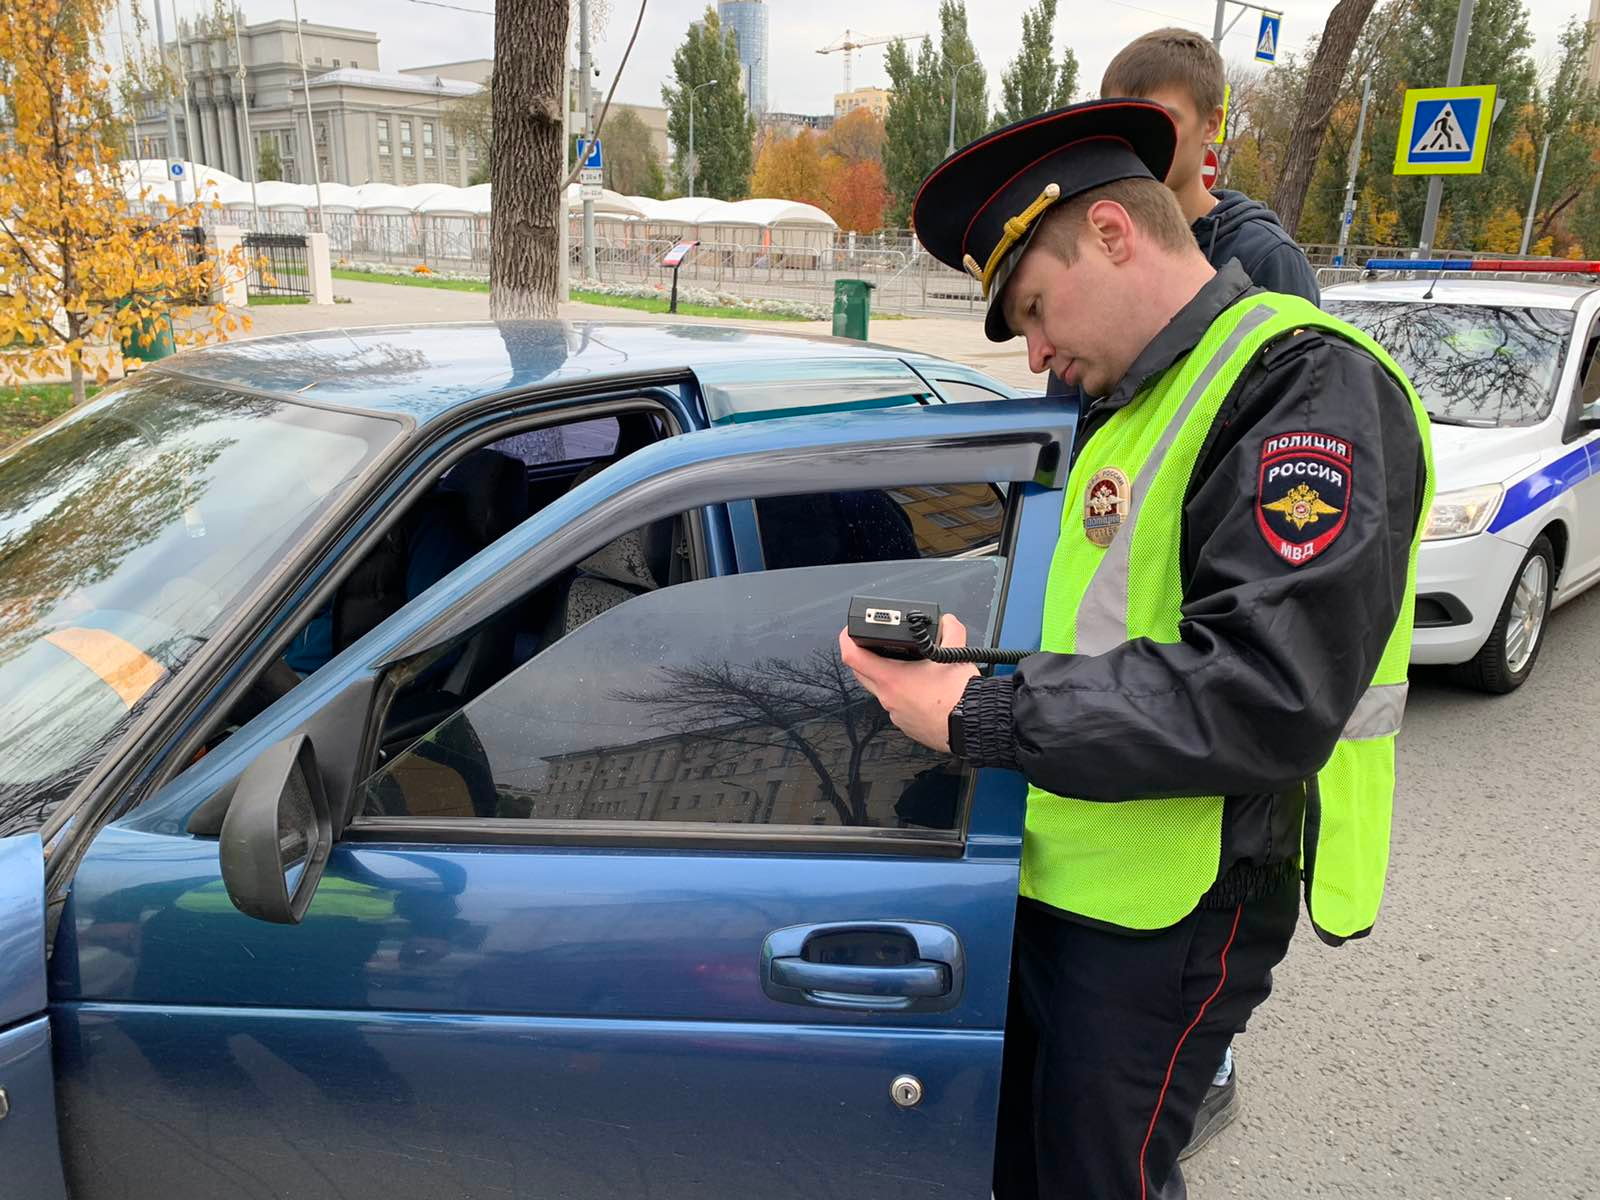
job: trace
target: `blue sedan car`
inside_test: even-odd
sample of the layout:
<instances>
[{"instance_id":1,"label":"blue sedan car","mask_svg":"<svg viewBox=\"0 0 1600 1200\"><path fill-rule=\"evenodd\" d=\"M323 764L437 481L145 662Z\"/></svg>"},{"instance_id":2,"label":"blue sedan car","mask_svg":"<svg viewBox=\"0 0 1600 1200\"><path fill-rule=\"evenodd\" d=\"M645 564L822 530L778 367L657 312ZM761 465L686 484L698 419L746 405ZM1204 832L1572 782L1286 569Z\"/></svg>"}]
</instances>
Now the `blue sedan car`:
<instances>
[{"instance_id":1,"label":"blue sedan car","mask_svg":"<svg viewBox=\"0 0 1600 1200\"><path fill-rule=\"evenodd\" d=\"M21 1200L530 1197L878 1197L890 1191L988 1196L1025 790L1019 775L968 771L902 737L838 661L836 641L852 595L932 600L991 645L1035 646L1075 414L1054 399L1027 399L967 367L860 345L704 328L533 322L331 332L222 345L149 368L0 457L0 1196Z\"/></svg>"}]
</instances>

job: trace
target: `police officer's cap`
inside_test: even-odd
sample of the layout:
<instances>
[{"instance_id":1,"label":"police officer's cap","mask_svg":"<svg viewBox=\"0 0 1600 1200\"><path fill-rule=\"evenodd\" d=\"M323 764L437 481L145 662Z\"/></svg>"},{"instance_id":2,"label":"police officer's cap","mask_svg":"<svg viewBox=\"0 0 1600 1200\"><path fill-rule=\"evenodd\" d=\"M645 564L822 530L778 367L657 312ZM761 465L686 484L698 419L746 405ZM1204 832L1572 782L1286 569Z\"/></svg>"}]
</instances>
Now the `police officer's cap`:
<instances>
[{"instance_id":1,"label":"police officer's cap","mask_svg":"<svg viewBox=\"0 0 1600 1200\"><path fill-rule=\"evenodd\" d=\"M1141 99L1105 99L1069 106L1004 127L969 144L941 163L923 183L913 204L912 221L919 240L939 260L978 279L988 304L984 330L991 341L1005 341L1013 335L1003 315L1001 303L1006 283L1050 206L1102 185L1131 177L1165 181L1174 153L1177 129L1164 107Z\"/></svg>"}]
</instances>

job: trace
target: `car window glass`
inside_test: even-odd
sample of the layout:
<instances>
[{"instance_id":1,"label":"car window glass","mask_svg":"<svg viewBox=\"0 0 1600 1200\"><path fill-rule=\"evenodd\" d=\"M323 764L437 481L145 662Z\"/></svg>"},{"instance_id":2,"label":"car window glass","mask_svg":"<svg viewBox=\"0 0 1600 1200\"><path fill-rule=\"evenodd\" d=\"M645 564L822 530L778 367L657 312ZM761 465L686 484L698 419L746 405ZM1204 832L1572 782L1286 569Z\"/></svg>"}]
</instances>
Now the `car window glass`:
<instances>
[{"instance_id":1,"label":"car window glass","mask_svg":"<svg viewBox=\"0 0 1600 1200\"><path fill-rule=\"evenodd\" d=\"M514 434L492 444L491 449L510 456L530 466L608 457L616 451L619 435L619 423L617 417L609 416Z\"/></svg>"},{"instance_id":2,"label":"car window glass","mask_svg":"<svg viewBox=\"0 0 1600 1200\"><path fill-rule=\"evenodd\" d=\"M1600 403L1600 362L1596 362L1600 355L1596 353L1600 348L1600 328L1591 336L1586 349L1584 373L1581 382L1579 403L1580 409L1589 410ZM1592 411L1584 414L1592 417Z\"/></svg>"},{"instance_id":3,"label":"car window glass","mask_svg":"<svg viewBox=\"0 0 1600 1200\"><path fill-rule=\"evenodd\" d=\"M362 806L366 816L519 819L537 823L585 821L957 830L963 775L956 761L915 744L898 731L839 660L837 641L853 594L931 601L961 618L975 642L991 637L1003 564L998 557L819 567L714 578L632 596L580 626L426 735L366 782Z\"/></svg>"},{"instance_id":4,"label":"car window glass","mask_svg":"<svg viewBox=\"0 0 1600 1200\"><path fill-rule=\"evenodd\" d=\"M969 379L936 377L936 385L946 400L952 402L966 402L989 401L1007 398L1007 394L997 389L985 386Z\"/></svg>"},{"instance_id":5,"label":"car window glass","mask_svg":"<svg viewBox=\"0 0 1600 1200\"><path fill-rule=\"evenodd\" d=\"M373 457L404 432L401 423L149 373L110 391L0 458L0 728L0 836L32 827L94 766L143 705L161 692L198 650L340 499Z\"/></svg>"},{"instance_id":6,"label":"car window glass","mask_svg":"<svg viewBox=\"0 0 1600 1200\"><path fill-rule=\"evenodd\" d=\"M937 558L989 552L998 544L1005 511L1003 492L989 483L932 485L771 498L755 502L765 564L768 569L913 558Z\"/></svg>"},{"instance_id":7,"label":"car window glass","mask_svg":"<svg viewBox=\"0 0 1600 1200\"><path fill-rule=\"evenodd\" d=\"M799 413L870 409L920 403L932 395L925 381L901 361L888 358L833 360L811 358L803 361L743 362L710 365L697 371L708 414L713 423L722 424L767 419Z\"/></svg>"},{"instance_id":8,"label":"car window glass","mask_svg":"<svg viewBox=\"0 0 1600 1200\"><path fill-rule=\"evenodd\" d=\"M1575 315L1567 310L1428 302L1406 303L1329 299L1323 305L1328 312L1360 328L1390 353L1415 387L1430 415L1448 420L1503 426L1534 424L1551 412Z\"/></svg>"}]
</instances>

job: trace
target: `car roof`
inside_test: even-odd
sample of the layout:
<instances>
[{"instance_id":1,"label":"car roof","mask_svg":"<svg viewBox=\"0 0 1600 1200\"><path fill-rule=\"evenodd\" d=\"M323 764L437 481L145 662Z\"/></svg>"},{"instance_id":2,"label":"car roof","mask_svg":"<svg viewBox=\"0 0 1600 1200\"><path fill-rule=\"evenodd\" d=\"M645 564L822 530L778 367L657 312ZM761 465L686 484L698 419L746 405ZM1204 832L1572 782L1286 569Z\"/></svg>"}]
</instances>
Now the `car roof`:
<instances>
[{"instance_id":1,"label":"car roof","mask_svg":"<svg viewBox=\"0 0 1600 1200\"><path fill-rule=\"evenodd\" d=\"M471 401L513 388L540 390L571 383L704 369L721 364L794 362L797 372L826 372L830 364L902 361L917 366L943 363L932 357L851 340L714 325L549 320L438 324L336 329L237 340L191 351L153 365L152 369L262 391L306 396L329 404L408 416L423 424Z\"/></svg>"},{"instance_id":2,"label":"car roof","mask_svg":"<svg viewBox=\"0 0 1600 1200\"><path fill-rule=\"evenodd\" d=\"M1431 276L1402 280L1361 280L1329 286L1321 292L1326 300L1365 300L1389 302L1421 301L1433 286L1432 302L1459 304L1573 310L1587 297L1600 291L1600 287L1568 282L1498 279L1480 275L1474 278L1442 277L1436 280Z\"/></svg>"}]
</instances>

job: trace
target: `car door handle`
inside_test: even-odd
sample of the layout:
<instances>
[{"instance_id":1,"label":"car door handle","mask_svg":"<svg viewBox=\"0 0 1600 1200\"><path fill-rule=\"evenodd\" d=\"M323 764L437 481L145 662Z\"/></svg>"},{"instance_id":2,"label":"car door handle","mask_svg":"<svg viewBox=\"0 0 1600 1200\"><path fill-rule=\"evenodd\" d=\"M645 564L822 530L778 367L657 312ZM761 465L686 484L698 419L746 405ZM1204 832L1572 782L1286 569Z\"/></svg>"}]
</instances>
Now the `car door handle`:
<instances>
[{"instance_id":1,"label":"car door handle","mask_svg":"<svg viewBox=\"0 0 1600 1200\"><path fill-rule=\"evenodd\" d=\"M864 1011L936 1012L956 1007L964 991L965 965L961 942L952 929L935 923L898 920L792 926L772 932L764 942L761 969L762 988L770 998L783 1003ZM836 961L843 956L857 961Z\"/></svg>"},{"instance_id":2,"label":"car door handle","mask_svg":"<svg viewBox=\"0 0 1600 1200\"><path fill-rule=\"evenodd\" d=\"M945 964L921 961L914 964L890 967L858 966L811 962L795 957L773 959L771 966L771 978L775 984L808 992L856 996L917 998L943 996L950 990L950 970Z\"/></svg>"}]
</instances>

